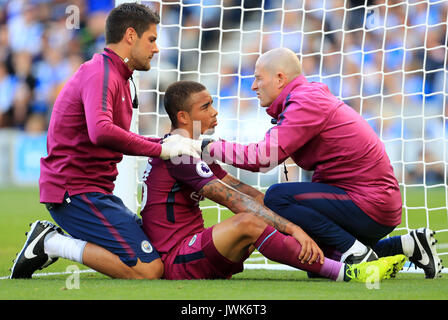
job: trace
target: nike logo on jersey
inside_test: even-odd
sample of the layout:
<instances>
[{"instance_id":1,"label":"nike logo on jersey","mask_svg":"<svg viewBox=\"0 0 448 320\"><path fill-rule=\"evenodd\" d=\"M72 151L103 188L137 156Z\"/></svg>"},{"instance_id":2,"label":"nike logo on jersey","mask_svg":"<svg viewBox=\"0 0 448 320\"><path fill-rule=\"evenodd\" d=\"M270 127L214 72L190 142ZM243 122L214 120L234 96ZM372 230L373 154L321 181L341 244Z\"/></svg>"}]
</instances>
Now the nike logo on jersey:
<instances>
[{"instance_id":1,"label":"nike logo on jersey","mask_svg":"<svg viewBox=\"0 0 448 320\"><path fill-rule=\"evenodd\" d=\"M24 253L25 258L30 259L31 259L37 256L38 255L34 254L34 249L37 244L41 238L45 235L48 228L50 228L51 227L47 227L47 229L46 229L37 236L29 245L26 249Z\"/></svg>"}]
</instances>

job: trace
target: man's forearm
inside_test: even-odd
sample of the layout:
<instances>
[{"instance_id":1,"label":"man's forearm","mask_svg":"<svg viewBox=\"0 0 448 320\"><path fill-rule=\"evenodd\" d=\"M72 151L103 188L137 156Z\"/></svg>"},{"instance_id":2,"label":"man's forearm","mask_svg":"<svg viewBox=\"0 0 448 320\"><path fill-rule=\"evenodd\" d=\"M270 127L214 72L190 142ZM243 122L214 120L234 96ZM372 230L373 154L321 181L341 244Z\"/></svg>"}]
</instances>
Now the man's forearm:
<instances>
[{"instance_id":1,"label":"man's forearm","mask_svg":"<svg viewBox=\"0 0 448 320\"><path fill-rule=\"evenodd\" d=\"M232 174L227 174L222 180L221 178L222 181L230 186L235 189L253 198L254 200L263 205L264 203L264 193L251 186L244 183L239 180L231 175Z\"/></svg>"},{"instance_id":2,"label":"man's forearm","mask_svg":"<svg viewBox=\"0 0 448 320\"><path fill-rule=\"evenodd\" d=\"M158 157L161 152L161 146L158 142L152 141L144 137L132 132L123 129L114 124L104 120L95 125L88 128L91 141L96 145L109 148L127 155Z\"/></svg>"},{"instance_id":3,"label":"man's forearm","mask_svg":"<svg viewBox=\"0 0 448 320\"><path fill-rule=\"evenodd\" d=\"M247 212L252 214L258 217L281 232L287 234L292 234L295 229L297 229L297 226L272 211L249 196L230 187L220 180L216 179L211 181L204 186L201 191L201 194L207 198L212 200L228 208L234 213Z\"/></svg>"},{"instance_id":4,"label":"man's forearm","mask_svg":"<svg viewBox=\"0 0 448 320\"><path fill-rule=\"evenodd\" d=\"M277 127L275 127L267 132L264 139L256 143L251 143L246 145L228 142L224 140L216 141L209 144L207 146L204 150L204 156L243 169L255 172L266 172L274 168L287 159L290 156L280 147L279 140L279 131Z\"/></svg>"}]
</instances>

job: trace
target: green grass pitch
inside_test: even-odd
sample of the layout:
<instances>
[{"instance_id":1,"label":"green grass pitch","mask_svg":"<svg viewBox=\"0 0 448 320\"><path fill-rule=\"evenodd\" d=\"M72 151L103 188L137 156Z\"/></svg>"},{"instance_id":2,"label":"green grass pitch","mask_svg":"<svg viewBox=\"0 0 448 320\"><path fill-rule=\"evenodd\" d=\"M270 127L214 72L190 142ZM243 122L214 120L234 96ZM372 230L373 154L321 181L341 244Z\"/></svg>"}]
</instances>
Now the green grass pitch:
<instances>
[{"instance_id":1,"label":"green grass pitch","mask_svg":"<svg viewBox=\"0 0 448 320\"><path fill-rule=\"evenodd\" d=\"M28 224L37 219L52 220L45 208L38 203L38 190L34 188L9 188L0 190L0 278L0 300L84 300L88 299L107 300L143 299L148 300L389 300L393 299L408 300L446 300L448 296L448 275L444 274L440 279L428 280L420 273L400 273L397 278L383 281L375 288L369 288L363 283L338 283L320 279L308 279L305 273L301 271L248 270L236 275L230 280L199 280L179 281L157 280L153 281L137 280L113 280L95 272L88 272L88 268L62 259L44 270L37 272L48 274L44 276L36 276L29 280L15 280L5 279L8 275L15 253L19 251L25 239L24 233L29 229ZM408 220L403 222L400 228L407 225L413 228L427 225L427 218L431 227L435 229L448 229L448 221L444 189L426 190L407 190L405 200L407 206L418 208L408 210ZM62 274L68 267L74 265L84 271L80 273L79 286L74 286L69 274ZM436 235L440 245L438 253L448 253L448 232L442 232ZM213 208L205 210L206 224L213 223L210 217L215 217ZM423 208L426 202L429 214ZM442 259L447 259L443 254Z\"/></svg>"}]
</instances>

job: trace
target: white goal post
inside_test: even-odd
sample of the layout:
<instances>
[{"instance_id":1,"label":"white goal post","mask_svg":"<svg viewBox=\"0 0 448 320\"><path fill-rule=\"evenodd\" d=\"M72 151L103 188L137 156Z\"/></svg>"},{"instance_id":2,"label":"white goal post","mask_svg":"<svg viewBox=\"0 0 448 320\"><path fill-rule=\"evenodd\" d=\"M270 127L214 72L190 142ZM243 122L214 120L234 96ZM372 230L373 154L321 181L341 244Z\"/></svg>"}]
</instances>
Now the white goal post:
<instances>
[{"instance_id":1,"label":"white goal post","mask_svg":"<svg viewBox=\"0 0 448 320\"><path fill-rule=\"evenodd\" d=\"M163 108L163 94L169 84L178 80L194 80L203 83L210 91L219 114L219 124L214 136L242 143L259 141L271 126L270 119L259 105L256 95L250 90L255 62L261 53L276 47L288 47L301 58L303 71L308 80L325 82L332 92L362 115L373 127L385 145L403 194L403 214L402 223L393 234L403 234L414 228L429 227L437 232L438 252L442 255L448 255L448 194L447 190L448 168L448 117L447 30L448 1L424 0L379 0L375 1L335 0L200 0L160 1L138 1L149 6L159 13L161 20L158 30L158 44L161 52L153 58L150 72L135 72L140 105L133 118L132 130L146 136L160 137L169 131L169 119ZM147 159L126 156L120 165L115 193L120 196L128 207L135 212L139 212L141 180ZM266 173L252 173L224 165L225 169L245 182L263 191L273 183L285 181L283 166ZM288 181L309 181L311 175L287 161ZM216 222L220 221L228 210L211 203L203 206L206 214L214 214ZM257 266L269 267L266 259L255 255L249 260ZM116 5L128 1L115 1Z\"/></svg>"}]
</instances>

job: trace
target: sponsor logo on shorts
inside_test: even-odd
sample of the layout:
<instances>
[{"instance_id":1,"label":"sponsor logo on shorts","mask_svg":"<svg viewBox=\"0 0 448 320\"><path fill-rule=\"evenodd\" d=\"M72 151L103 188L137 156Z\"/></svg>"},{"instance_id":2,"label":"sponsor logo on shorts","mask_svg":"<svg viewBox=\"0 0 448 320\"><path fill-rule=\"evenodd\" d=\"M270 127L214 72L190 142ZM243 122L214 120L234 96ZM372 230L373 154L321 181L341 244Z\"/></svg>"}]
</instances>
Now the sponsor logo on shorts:
<instances>
[{"instance_id":1,"label":"sponsor logo on shorts","mask_svg":"<svg viewBox=\"0 0 448 320\"><path fill-rule=\"evenodd\" d=\"M207 178L212 176L213 174L212 170L209 167L204 161L198 161L196 165L196 170L199 175L204 178Z\"/></svg>"},{"instance_id":2,"label":"sponsor logo on shorts","mask_svg":"<svg viewBox=\"0 0 448 320\"><path fill-rule=\"evenodd\" d=\"M191 239L188 245L188 246L192 246L195 242L197 238L197 234L195 234Z\"/></svg>"},{"instance_id":3,"label":"sponsor logo on shorts","mask_svg":"<svg viewBox=\"0 0 448 320\"><path fill-rule=\"evenodd\" d=\"M151 253L153 251L153 247L152 246L149 242L150 241L144 240L141 243L141 248L143 252L147 253Z\"/></svg>"}]
</instances>

